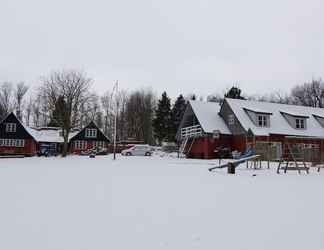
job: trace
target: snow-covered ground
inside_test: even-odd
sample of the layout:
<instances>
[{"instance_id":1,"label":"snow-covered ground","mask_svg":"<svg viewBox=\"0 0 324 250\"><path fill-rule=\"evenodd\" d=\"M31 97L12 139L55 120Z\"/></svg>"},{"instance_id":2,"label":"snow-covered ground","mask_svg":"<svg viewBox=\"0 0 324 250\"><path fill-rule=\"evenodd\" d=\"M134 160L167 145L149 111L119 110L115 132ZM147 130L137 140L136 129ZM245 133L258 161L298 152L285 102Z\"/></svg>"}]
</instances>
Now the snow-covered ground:
<instances>
[{"instance_id":1,"label":"snow-covered ground","mask_svg":"<svg viewBox=\"0 0 324 250\"><path fill-rule=\"evenodd\" d=\"M234 176L227 175L225 169L211 173L207 170L215 161L180 159L168 157L118 157L117 161L113 161L111 156L91 158L73 156L65 159L55 158L0 159L0 249L8 250L15 249L43 250L47 249L72 250L131 249L146 250L164 249L185 250L197 249L270 250L286 249L299 250L324 250L324 171L319 174L313 170L309 175L294 173L276 175L274 167L270 170L247 170L243 164Z\"/></svg>"}]
</instances>

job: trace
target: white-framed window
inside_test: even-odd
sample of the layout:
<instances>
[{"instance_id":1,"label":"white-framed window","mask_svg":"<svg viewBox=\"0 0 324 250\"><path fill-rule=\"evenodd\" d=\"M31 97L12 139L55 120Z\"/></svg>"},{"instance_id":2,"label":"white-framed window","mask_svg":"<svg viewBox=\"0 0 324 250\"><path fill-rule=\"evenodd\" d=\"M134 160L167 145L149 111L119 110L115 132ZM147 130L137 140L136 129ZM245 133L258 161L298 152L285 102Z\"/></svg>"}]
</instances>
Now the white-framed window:
<instances>
[{"instance_id":1,"label":"white-framed window","mask_svg":"<svg viewBox=\"0 0 324 250\"><path fill-rule=\"evenodd\" d=\"M257 123L259 127L267 127L268 125L268 116L266 115L258 115L257 118Z\"/></svg>"},{"instance_id":2,"label":"white-framed window","mask_svg":"<svg viewBox=\"0 0 324 250\"><path fill-rule=\"evenodd\" d=\"M302 118L296 118L296 122L295 126L296 124L295 128L298 129L305 129L306 127L306 120Z\"/></svg>"},{"instance_id":3,"label":"white-framed window","mask_svg":"<svg viewBox=\"0 0 324 250\"><path fill-rule=\"evenodd\" d=\"M319 145L317 144L303 144L304 148L307 149L318 149L319 147Z\"/></svg>"},{"instance_id":4,"label":"white-framed window","mask_svg":"<svg viewBox=\"0 0 324 250\"><path fill-rule=\"evenodd\" d=\"M5 124L6 126L6 132L11 133L12 133L16 132L16 123L7 123Z\"/></svg>"},{"instance_id":5,"label":"white-framed window","mask_svg":"<svg viewBox=\"0 0 324 250\"><path fill-rule=\"evenodd\" d=\"M85 137L90 138L96 138L97 136L97 129L93 129L87 128L85 132Z\"/></svg>"},{"instance_id":6,"label":"white-framed window","mask_svg":"<svg viewBox=\"0 0 324 250\"><path fill-rule=\"evenodd\" d=\"M21 139L17 140L16 141L16 147L24 147L25 145L25 140Z\"/></svg>"},{"instance_id":7,"label":"white-framed window","mask_svg":"<svg viewBox=\"0 0 324 250\"><path fill-rule=\"evenodd\" d=\"M235 118L234 114L230 114L229 116L228 114L228 124L230 125L234 125L235 123Z\"/></svg>"},{"instance_id":8,"label":"white-framed window","mask_svg":"<svg viewBox=\"0 0 324 250\"><path fill-rule=\"evenodd\" d=\"M93 145L97 148L105 148L106 147L106 143L103 141L97 141L93 142Z\"/></svg>"},{"instance_id":9,"label":"white-framed window","mask_svg":"<svg viewBox=\"0 0 324 250\"><path fill-rule=\"evenodd\" d=\"M104 148L105 146L105 142L103 141L94 141L93 143L94 147L99 148Z\"/></svg>"},{"instance_id":10,"label":"white-framed window","mask_svg":"<svg viewBox=\"0 0 324 250\"><path fill-rule=\"evenodd\" d=\"M83 150L85 150L87 145L87 142L85 141L78 140L74 142L74 149Z\"/></svg>"},{"instance_id":11,"label":"white-framed window","mask_svg":"<svg viewBox=\"0 0 324 250\"><path fill-rule=\"evenodd\" d=\"M0 139L0 146L5 147L24 147L25 145L25 140L21 139Z\"/></svg>"}]
</instances>

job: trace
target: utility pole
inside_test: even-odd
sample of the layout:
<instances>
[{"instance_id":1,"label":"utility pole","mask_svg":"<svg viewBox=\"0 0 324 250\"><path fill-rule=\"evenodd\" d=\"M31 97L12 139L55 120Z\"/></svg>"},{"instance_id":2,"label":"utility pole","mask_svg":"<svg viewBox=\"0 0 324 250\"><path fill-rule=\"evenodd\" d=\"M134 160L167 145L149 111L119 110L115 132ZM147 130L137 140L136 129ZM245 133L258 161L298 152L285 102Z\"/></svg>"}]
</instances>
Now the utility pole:
<instances>
[{"instance_id":1,"label":"utility pole","mask_svg":"<svg viewBox=\"0 0 324 250\"><path fill-rule=\"evenodd\" d=\"M117 95L118 93L118 80L117 80L114 87L113 92L115 91L115 102L116 100L115 107L115 111L114 128L114 142L113 151L114 155L113 159L116 160L116 148L117 144L116 146L117 134L117 123L118 107L118 99L117 101L118 97Z\"/></svg>"}]
</instances>

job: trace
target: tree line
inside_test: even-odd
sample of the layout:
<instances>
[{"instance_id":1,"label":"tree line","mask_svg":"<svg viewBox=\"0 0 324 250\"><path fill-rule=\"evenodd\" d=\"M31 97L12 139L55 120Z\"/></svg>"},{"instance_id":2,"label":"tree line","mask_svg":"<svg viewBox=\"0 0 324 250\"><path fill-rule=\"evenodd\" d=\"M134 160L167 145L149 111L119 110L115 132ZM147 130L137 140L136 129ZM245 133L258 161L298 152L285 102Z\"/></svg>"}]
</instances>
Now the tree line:
<instances>
[{"instance_id":1,"label":"tree line","mask_svg":"<svg viewBox=\"0 0 324 250\"><path fill-rule=\"evenodd\" d=\"M19 120L31 127L60 127L63 132L64 142L64 151L66 155L68 138L72 130L82 128L93 120L109 138L113 138L115 116L117 116L117 141L134 140L150 144L159 144L164 141L174 141L176 133L189 100L202 100L212 102L222 102L224 97L292 104L324 108L324 82L320 79L313 79L312 81L297 85L291 89L289 94L278 91L263 95L253 96L245 95L238 86L234 86L223 93L211 94L205 99L192 94L185 96L181 94L173 101L165 91L159 98L152 89L147 88L132 90L124 90L114 91L108 90L100 95L92 90L94 81L85 72L76 70L62 70L52 72L40 79L39 87L34 92L30 92L29 86L23 82L0 82L0 118L2 119L11 112L15 112Z\"/></svg>"}]
</instances>

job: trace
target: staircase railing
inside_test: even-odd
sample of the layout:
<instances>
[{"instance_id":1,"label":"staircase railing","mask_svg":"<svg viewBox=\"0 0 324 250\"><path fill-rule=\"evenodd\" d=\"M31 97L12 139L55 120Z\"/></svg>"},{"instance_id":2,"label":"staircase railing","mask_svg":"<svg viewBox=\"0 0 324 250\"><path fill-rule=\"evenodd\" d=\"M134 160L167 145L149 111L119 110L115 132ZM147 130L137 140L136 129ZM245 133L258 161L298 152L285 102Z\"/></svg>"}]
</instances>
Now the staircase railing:
<instances>
[{"instance_id":1,"label":"staircase railing","mask_svg":"<svg viewBox=\"0 0 324 250\"><path fill-rule=\"evenodd\" d=\"M203 131L200 125L194 125L196 126L191 126L182 128L181 131L181 136L182 140L184 138L188 138L192 137L201 136L203 133Z\"/></svg>"}]
</instances>

